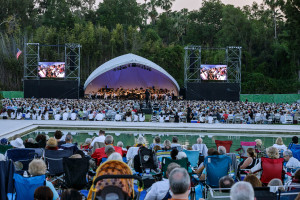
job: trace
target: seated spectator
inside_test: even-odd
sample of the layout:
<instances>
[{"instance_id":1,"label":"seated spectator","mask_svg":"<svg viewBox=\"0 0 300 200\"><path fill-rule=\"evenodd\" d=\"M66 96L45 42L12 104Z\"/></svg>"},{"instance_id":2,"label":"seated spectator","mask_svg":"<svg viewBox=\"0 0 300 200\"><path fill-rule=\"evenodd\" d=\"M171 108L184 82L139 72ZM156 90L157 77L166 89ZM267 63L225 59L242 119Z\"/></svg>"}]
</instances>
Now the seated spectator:
<instances>
[{"instance_id":1,"label":"seated spectator","mask_svg":"<svg viewBox=\"0 0 300 200\"><path fill-rule=\"evenodd\" d=\"M287 150L283 152L283 157L286 162L287 162L286 167L289 168L298 168L300 167L300 163L299 160L293 157L293 154L291 150Z\"/></svg>"},{"instance_id":2,"label":"seated spectator","mask_svg":"<svg viewBox=\"0 0 300 200\"><path fill-rule=\"evenodd\" d=\"M8 140L6 138L2 138L0 141L0 145L9 145Z\"/></svg>"},{"instance_id":3,"label":"seated spectator","mask_svg":"<svg viewBox=\"0 0 300 200\"><path fill-rule=\"evenodd\" d=\"M99 165L103 157L107 158L106 154L105 153L105 147L100 148L96 149L94 153L90 156L93 158L97 160L97 165ZM116 152L120 153L121 156L122 154L122 148L120 147L114 146L113 145L114 142L113 137L114 136L108 135L105 138L105 142L104 140L105 145L111 145L114 147L115 151Z\"/></svg>"},{"instance_id":4,"label":"seated spectator","mask_svg":"<svg viewBox=\"0 0 300 200\"><path fill-rule=\"evenodd\" d=\"M207 153L208 149L206 145L202 143L204 142L203 141L201 137L200 136L197 140L197 144L195 144L192 146L192 150L196 150L200 152L199 153L205 157L207 156Z\"/></svg>"},{"instance_id":5,"label":"seated spectator","mask_svg":"<svg viewBox=\"0 0 300 200\"><path fill-rule=\"evenodd\" d=\"M287 150L287 147L285 146L281 137L278 137L276 140L275 145L274 143L273 147L277 148L279 152L283 152L283 151Z\"/></svg>"},{"instance_id":6,"label":"seated spectator","mask_svg":"<svg viewBox=\"0 0 300 200\"><path fill-rule=\"evenodd\" d=\"M222 188L227 189L229 190L221 190L219 191L221 192L230 192L229 188L231 188L234 184L235 183L232 177L228 176L225 176L220 179L219 180L219 187L222 189Z\"/></svg>"},{"instance_id":7,"label":"seated spectator","mask_svg":"<svg viewBox=\"0 0 300 200\"><path fill-rule=\"evenodd\" d=\"M232 186L230 193L230 199L233 200L254 200L255 198L254 194L254 190L250 183L242 181L240 182L238 182Z\"/></svg>"},{"instance_id":8,"label":"seated spectator","mask_svg":"<svg viewBox=\"0 0 300 200\"><path fill-rule=\"evenodd\" d=\"M194 173L201 175L200 178L200 180L205 180L206 170L205 171L205 167L202 163L201 165L199 165L198 169L195 170ZM213 148L210 148L208 151L208 156L216 155L220 155L218 154L220 153Z\"/></svg>"},{"instance_id":9,"label":"seated spectator","mask_svg":"<svg viewBox=\"0 0 300 200\"><path fill-rule=\"evenodd\" d=\"M182 168L174 168L170 173L169 178L170 190L172 194L172 200L178 199L183 200L187 200L189 199L190 187L190 178L188 173L186 169Z\"/></svg>"},{"instance_id":10,"label":"seated spectator","mask_svg":"<svg viewBox=\"0 0 300 200\"><path fill-rule=\"evenodd\" d=\"M129 166L133 166L133 161L134 157L138 154L138 151L141 146L145 146L146 141L145 140L143 136L139 136L137 140L137 144L134 146L129 148L127 153L126 155L127 161Z\"/></svg>"},{"instance_id":11,"label":"seated spectator","mask_svg":"<svg viewBox=\"0 0 300 200\"><path fill-rule=\"evenodd\" d=\"M153 151L156 152L160 150L162 150L162 148L160 146L156 145L155 147L154 145Z\"/></svg>"},{"instance_id":12,"label":"seated spectator","mask_svg":"<svg viewBox=\"0 0 300 200\"><path fill-rule=\"evenodd\" d=\"M298 137L297 136L293 136L292 138L292 142L289 144L288 149L290 149L294 144L298 144Z\"/></svg>"},{"instance_id":13,"label":"seated spectator","mask_svg":"<svg viewBox=\"0 0 300 200\"><path fill-rule=\"evenodd\" d=\"M256 165L257 164L256 161L257 161L255 151L253 148L248 148L247 150L247 154L248 158L241 163L240 168L241 169L250 169Z\"/></svg>"},{"instance_id":14,"label":"seated spectator","mask_svg":"<svg viewBox=\"0 0 300 200\"><path fill-rule=\"evenodd\" d=\"M108 157L107 161L114 160L122 161L123 162L122 156L118 153L116 152L112 152L114 153L111 153Z\"/></svg>"},{"instance_id":15,"label":"seated spectator","mask_svg":"<svg viewBox=\"0 0 300 200\"><path fill-rule=\"evenodd\" d=\"M13 148L25 148L24 143L23 145L23 140L21 138L17 138L14 140L10 141L10 145L11 144Z\"/></svg>"},{"instance_id":16,"label":"seated spectator","mask_svg":"<svg viewBox=\"0 0 300 200\"><path fill-rule=\"evenodd\" d=\"M170 155L172 159L173 160L177 160L177 156L179 152L176 148L174 149L172 149L171 153L170 151Z\"/></svg>"},{"instance_id":17,"label":"seated spectator","mask_svg":"<svg viewBox=\"0 0 300 200\"><path fill-rule=\"evenodd\" d=\"M169 140L165 140L164 143L162 150L167 151L168 151L172 150L171 146L171 142Z\"/></svg>"},{"instance_id":18,"label":"seated spectator","mask_svg":"<svg viewBox=\"0 0 300 200\"><path fill-rule=\"evenodd\" d=\"M92 139L90 138L86 138L85 143L81 145L81 149L86 151L90 150L90 145L92 141Z\"/></svg>"},{"instance_id":19,"label":"seated spectator","mask_svg":"<svg viewBox=\"0 0 300 200\"><path fill-rule=\"evenodd\" d=\"M276 190L276 191L279 190L283 192L284 191L286 190L284 188L281 180L277 178L275 178L273 179L268 183L268 187L276 186L279 188L277 189Z\"/></svg>"},{"instance_id":20,"label":"seated spectator","mask_svg":"<svg viewBox=\"0 0 300 200\"><path fill-rule=\"evenodd\" d=\"M219 146L218 149L219 155L225 155L226 153L226 148L223 146Z\"/></svg>"},{"instance_id":21,"label":"seated spectator","mask_svg":"<svg viewBox=\"0 0 300 200\"><path fill-rule=\"evenodd\" d=\"M46 136L43 134L38 134L35 139L37 143L38 148L45 148L47 140Z\"/></svg>"},{"instance_id":22,"label":"seated spectator","mask_svg":"<svg viewBox=\"0 0 300 200\"><path fill-rule=\"evenodd\" d=\"M44 161L40 159L33 159L29 164L29 166L28 171L31 176L37 176L44 175L46 172L46 165ZM59 199L59 196L57 192L53 186L52 183L46 180L45 179L46 183L45 187L46 186L50 188L53 194L53 200L55 200Z\"/></svg>"},{"instance_id":23,"label":"seated spectator","mask_svg":"<svg viewBox=\"0 0 300 200\"><path fill-rule=\"evenodd\" d=\"M63 135L61 131L60 130L56 130L55 134L54 135L55 139L57 140L58 146L59 147L63 144L67 143L61 139Z\"/></svg>"},{"instance_id":24,"label":"seated spectator","mask_svg":"<svg viewBox=\"0 0 300 200\"><path fill-rule=\"evenodd\" d=\"M155 200L166 199L170 197L171 197L169 191L170 186L169 181L168 179L163 178L163 180L157 182L152 185L149 191L148 191L144 200ZM180 167L178 164L174 163L170 163L167 168L166 175L166 177L168 177L172 170Z\"/></svg>"},{"instance_id":25,"label":"seated spectator","mask_svg":"<svg viewBox=\"0 0 300 200\"><path fill-rule=\"evenodd\" d=\"M187 157L186 153L183 152L179 152L176 157L177 160L180 160L184 158L188 158Z\"/></svg>"},{"instance_id":26,"label":"seated spectator","mask_svg":"<svg viewBox=\"0 0 300 200\"><path fill-rule=\"evenodd\" d=\"M118 141L117 146L122 148L122 150L127 152L127 149L122 147L124 146L122 141Z\"/></svg>"},{"instance_id":27,"label":"seated spectator","mask_svg":"<svg viewBox=\"0 0 300 200\"><path fill-rule=\"evenodd\" d=\"M57 143L56 139L52 137L50 137L46 144L46 145L45 149L52 150L58 150L59 149Z\"/></svg>"},{"instance_id":28,"label":"seated spectator","mask_svg":"<svg viewBox=\"0 0 300 200\"><path fill-rule=\"evenodd\" d=\"M172 148L178 148L179 152L181 150L181 146L178 142L178 137L177 136L173 136L172 139L171 149Z\"/></svg>"},{"instance_id":29,"label":"seated spectator","mask_svg":"<svg viewBox=\"0 0 300 200\"><path fill-rule=\"evenodd\" d=\"M53 198L53 193L49 187L45 186L41 186L37 188L34 193L34 200L52 200Z\"/></svg>"},{"instance_id":30,"label":"seated spectator","mask_svg":"<svg viewBox=\"0 0 300 200\"><path fill-rule=\"evenodd\" d=\"M269 158L273 159L277 159L279 158L279 154L278 149L272 146L272 147L267 148L266 152L268 157ZM251 167L250 172L253 172L251 173L261 170L261 162L260 162L252 168Z\"/></svg>"},{"instance_id":31,"label":"seated spectator","mask_svg":"<svg viewBox=\"0 0 300 200\"><path fill-rule=\"evenodd\" d=\"M161 142L161 138L158 136L157 135L154 139L154 143L152 143L149 147L149 149L152 149L156 146L158 146L162 147L163 145L159 142Z\"/></svg>"},{"instance_id":32,"label":"seated spectator","mask_svg":"<svg viewBox=\"0 0 300 200\"><path fill-rule=\"evenodd\" d=\"M61 195L61 196L60 200L82 200L82 197L78 191L74 189L66 189L68 190L64 190L64 191Z\"/></svg>"},{"instance_id":33,"label":"seated spectator","mask_svg":"<svg viewBox=\"0 0 300 200\"><path fill-rule=\"evenodd\" d=\"M65 138L65 144L62 144L60 147L63 149L69 149L73 148L73 152L76 152L78 149L76 142L74 145L73 140L73 138L71 134L67 134Z\"/></svg>"},{"instance_id":34,"label":"seated spectator","mask_svg":"<svg viewBox=\"0 0 300 200\"><path fill-rule=\"evenodd\" d=\"M113 146L111 145L106 145L105 148L105 152L107 159L113 152L114 154L115 150Z\"/></svg>"},{"instance_id":35,"label":"seated spectator","mask_svg":"<svg viewBox=\"0 0 300 200\"><path fill-rule=\"evenodd\" d=\"M257 177L257 176L253 174L250 174L246 176L243 181L248 182L252 185L253 188L260 187L262 187L262 183L261 182Z\"/></svg>"},{"instance_id":36,"label":"seated spectator","mask_svg":"<svg viewBox=\"0 0 300 200\"><path fill-rule=\"evenodd\" d=\"M265 157L266 153L266 148L264 147L261 139L257 139L255 140L256 144L256 148L261 157Z\"/></svg>"},{"instance_id":37,"label":"seated spectator","mask_svg":"<svg viewBox=\"0 0 300 200\"><path fill-rule=\"evenodd\" d=\"M95 142L99 142L104 143L105 139L105 131L103 130L99 130L99 136L93 139L93 140L90 146L93 147Z\"/></svg>"},{"instance_id":38,"label":"seated spectator","mask_svg":"<svg viewBox=\"0 0 300 200\"><path fill-rule=\"evenodd\" d=\"M24 144L25 148L38 148L36 143L35 142L33 138L28 138L27 141L26 139Z\"/></svg>"}]
</instances>

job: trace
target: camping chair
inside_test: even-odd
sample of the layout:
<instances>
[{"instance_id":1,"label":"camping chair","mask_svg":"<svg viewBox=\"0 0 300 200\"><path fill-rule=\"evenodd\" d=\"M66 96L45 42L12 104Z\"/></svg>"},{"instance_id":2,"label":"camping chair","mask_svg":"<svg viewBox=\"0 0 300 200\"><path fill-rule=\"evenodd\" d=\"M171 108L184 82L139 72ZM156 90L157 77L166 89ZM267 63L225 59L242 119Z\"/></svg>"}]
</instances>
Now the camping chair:
<instances>
[{"instance_id":1,"label":"camping chair","mask_svg":"<svg viewBox=\"0 0 300 200\"><path fill-rule=\"evenodd\" d=\"M28 170L28 166L30 162L34 159L36 154L35 155L35 150L31 149L23 148L13 148L15 149L11 149L7 150L7 159L10 159L15 162L18 161L22 163L23 165L22 171L23 170Z\"/></svg>"},{"instance_id":2,"label":"camping chair","mask_svg":"<svg viewBox=\"0 0 300 200\"><path fill-rule=\"evenodd\" d=\"M219 146L224 146L226 149L226 153L230 153L230 149L232 145L233 141L227 141L215 140L215 143L217 147L217 150Z\"/></svg>"},{"instance_id":3,"label":"camping chair","mask_svg":"<svg viewBox=\"0 0 300 200\"><path fill-rule=\"evenodd\" d=\"M65 174L64 181L65 179L65 184L67 188L73 188L79 190L84 188L87 184L86 177L87 172L88 174L89 166L89 159L88 157L80 158L65 158L67 157L63 158L63 166Z\"/></svg>"},{"instance_id":4,"label":"camping chair","mask_svg":"<svg viewBox=\"0 0 300 200\"><path fill-rule=\"evenodd\" d=\"M232 162L229 156L223 155L215 155L211 156L207 156L204 160L204 164L206 171L206 185L215 188L219 187L219 179L223 177L224 176L228 175L230 168Z\"/></svg>"},{"instance_id":5,"label":"camping chair","mask_svg":"<svg viewBox=\"0 0 300 200\"><path fill-rule=\"evenodd\" d=\"M69 157L74 153L70 150L47 150L46 148L45 153L45 161L47 166L48 174L53 177L53 178L48 181L53 182L57 180L60 182L63 182L63 180L61 176L65 171L64 172L63 162L63 158Z\"/></svg>"},{"instance_id":6,"label":"camping chair","mask_svg":"<svg viewBox=\"0 0 300 200\"><path fill-rule=\"evenodd\" d=\"M105 147L105 143L99 142L95 142L91 151L91 155L92 154L94 153L96 149L100 148Z\"/></svg>"},{"instance_id":7,"label":"camping chair","mask_svg":"<svg viewBox=\"0 0 300 200\"><path fill-rule=\"evenodd\" d=\"M24 177L20 175L15 173L14 176L14 183L16 191L16 200L34 200L34 193L37 188L41 186L45 186L46 184L46 177L45 175L30 177Z\"/></svg>"},{"instance_id":8,"label":"camping chair","mask_svg":"<svg viewBox=\"0 0 300 200\"><path fill-rule=\"evenodd\" d=\"M13 161L9 160L5 161L0 161L0 199L6 199L6 195L9 193L14 193L13 178L15 170L15 169Z\"/></svg>"},{"instance_id":9,"label":"camping chair","mask_svg":"<svg viewBox=\"0 0 300 200\"><path fill-rule=\"evenodd\" d=\"M300 160L300 144L291 144L290 146L289 144L289 148L292 152L293 154L293 158L294 157L299 160Z\"/></svg>"},{"instance_id":10,"label":"camping chair","mask_svg":"<svg viewBox=\"0 0 300 200\"><path fill-rule=\"evenodd\" d=\"M35 156L36 158L40 158L44 156L44 149L42 148L27 148L25 149L30 149L35 151Z\"/></svg>"},{"instance_id":11,"label":"camping chair","mask_svg":"<svg viewBox=\"0 0 300 200\"><path fill-rule=\"evenodd\" d=\"M172 160L171 158L163 157L162 160L162 168L161 172L163 173L163 177L166 178L166 173L168 165L173 162L176 163L187 170L188 170L188 158L184 158L179 160Z\"/></svg>"},{"instance_id":12,"label":"camping chair","mask_svg":"<svg viewBox=\"0 0 300 200\"><path fill-rule=\"evenodd\" d=\"M242 141L240 142L241 146L240 148L235 150L236 151L241 151L242 149L242 152L239 152L240 156L243 158L247 158L248 156L247 157L247 152L248 148L252 148L255 149L256 143L257 142L244 142Z\"/></svg>"},{"instance_id":13,"label":"camping chair","mask_svg":"<svg viewBox=\"0 0 300 200\"><path fill-rule=\"evenodd\" d=\"M140 147L138 151L138 153L134 158L134 168L136 172L140 172L145 173L146 169L151 169L156 171L158 167L157 162L156 154L151 150L147 148L144 147ZM140 163L140 166L136 166L136 163Z\"/></svg>"},{"instance_id":14,"label":"camping chair","mask_svg":"<svg viewBox=\"0 0 300 200\"><path fill-rule=\"evenodd\" d=\"M262 157L261 160L262 173L261 176L261 182L265 185L267 185L272 179L277 178L282 180L283 182L283 165L284 159L282 158L274 159Z\"/></svg>"},{"instance_id":15,"label":"camping chair","mask_svg":"<svg viewBox=\"0 0 300 200\"><path fill-rule=\"evenodd\" d=\"M115 160L111 160L102 164L98 167L96 171L96 175L94 176L93 183L97 183L94 181L99 177L105 175L132 175L132 172L128 165L120 161ZM134 189L133 180L131 179L121 179L117 178L119 179L108 179L104 180L104 179L99 183L99 182L96 184L100 185L100 189L103 190L105 186L106 187L111 186L111 187L119 185L113 183L122 183L122 187L120 187L124 193L130 197L131 198L133 198L134 194ZM94 197L96 192L95 189L95 185L94 185L90 188L87 200L94 200L95 198L92 197L94 193ZM122 198L121 198L119 199L124 199Z\"/></svg>"},{"instance_id":16,"label":"camping chair","mask_svg":"<svg viewBox=\"0 0 300 200\"><path fill-rule=\"evenodd\" d=\"M270 192L270 188L268 187L256 187L258 188L254 188L254 192L255 194L256 200L276 200L277 198L277 194L273 192Z\"/></svg>"},{"instance_id":17,"label":"camping chair","mask_svg":"<svg viewBox=\"0 0 300 200\"><path fill-rule=\"evenodd\" d=\"M197 151L193 150L183 150L184 153L186 153L189 163L190 161L191 167L198 167L199 151L195 150Z\"/></svg>"}]
</instances>

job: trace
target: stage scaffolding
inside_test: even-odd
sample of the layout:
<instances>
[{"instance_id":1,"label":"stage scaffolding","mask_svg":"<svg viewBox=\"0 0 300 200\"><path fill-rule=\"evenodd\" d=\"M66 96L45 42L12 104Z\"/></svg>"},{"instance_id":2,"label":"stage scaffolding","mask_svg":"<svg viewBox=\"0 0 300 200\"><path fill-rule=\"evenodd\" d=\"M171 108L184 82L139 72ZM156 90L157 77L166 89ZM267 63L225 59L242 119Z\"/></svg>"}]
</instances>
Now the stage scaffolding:
<instances>
[{"instance_id":1,"label":"stage scaffolding","mask_svg":"<svg viewBox=\"0 0 300 200\"><path fill-rule=\"evenodd\" d=\"M225 48L213 48L197 46L191 45L193 46L185 46L184 73L184 86L187 90L187 83L193 83L197 82L199 83L202 81L200 77L201 66L202 64L221 65L227 65L227 79L226 83L238 83L241 87L241 51L242 47L236 46L228 46ZM209 56L214 59L208 61L205 59ZM225 82L219 81L220 84Z\"/></svg>"}]
</instances>

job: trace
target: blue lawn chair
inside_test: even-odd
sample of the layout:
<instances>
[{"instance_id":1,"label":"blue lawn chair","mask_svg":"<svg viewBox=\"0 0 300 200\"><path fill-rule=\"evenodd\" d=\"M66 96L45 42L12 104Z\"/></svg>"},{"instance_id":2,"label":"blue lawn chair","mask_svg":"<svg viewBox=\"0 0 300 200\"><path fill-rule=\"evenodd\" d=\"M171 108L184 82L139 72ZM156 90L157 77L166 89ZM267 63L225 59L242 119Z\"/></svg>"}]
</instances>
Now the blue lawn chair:
<instances>
[{"instance_id":1,"label":"blue lawn chair","mask_svg":"<svg viewBox=\"0 0 300 200\"><path fill-rule=\"evenodd\" d=\"M13 182L13 176L15 171L15 167L14 166L13 161L9 160L7 161L0 161L0 199L6 199L6 198L7 193L9 196L10 197L14 191ZM9 192L10 194L8 194Z\"/></svg>"},{"instance_id":2,"label":"blue lawn chair","mask_svg":"<svg viewBox=\"0 0 300 200\"><path fill-rule=\"evenodd\" d=\"M45 186L46 184L46 176L44 175L32 177L24 177L20 175L15 173L14 176L15 185L16 193L16 199L14 200L34 200L34 193L37 188L41 186Z\"/></svg>"},{"instance_id":3,"label":"blue lawn chair","mask_svg":"<svg viewBox=\"0 0 300 200\"><path fill-rule=\"evenodd\" d=\"M28 170L28 166L30 162L34 159L36 154L35 152L36 151L32 149L20 148L13 148L15 149L11 149L7 150L7 158L10 159L15 162L18 161L22 163L23 165L22 171L23 170Z\"/></svg>"},{"instance_id":4,"label":"blue lawn chair","mask_svg":"<svg viewBox=\"0 0 300 200\"><path fill-rule=\"evenodd\" d=\"M198 166L199 152L200 151L190 150L183 150L184 153L186 153L188 159L192 167L196 167Z\"/></svg>"},{"instance_id":5,"label":"blue lawn chair","mask_svg":"<svg viewBox=\"0 0 300 200\"><path fill-rule=\"evenodd\" d=\"M204 160L204 164L206 171L206 184L212 187L219 187L219 179L223 177L224 176L228 175L229 169L230 171L231 160L229 156L223 155L214 155L212 156L207 156Z\"/></svg>"},{"instance_id":6,"label":"blue lawn chair","mask_svg":"<svg viewBox=\"0 0 300 200\"><path fill-rule=\"evenodd\" d=\"M73 154L72 150L47 150L46 148L45 153L45 161L47 165L48 169L49 175L53 176L57 176L62 174L64 173L63 162L63 158L69 157Z\"/></svg>"}]
</instances>

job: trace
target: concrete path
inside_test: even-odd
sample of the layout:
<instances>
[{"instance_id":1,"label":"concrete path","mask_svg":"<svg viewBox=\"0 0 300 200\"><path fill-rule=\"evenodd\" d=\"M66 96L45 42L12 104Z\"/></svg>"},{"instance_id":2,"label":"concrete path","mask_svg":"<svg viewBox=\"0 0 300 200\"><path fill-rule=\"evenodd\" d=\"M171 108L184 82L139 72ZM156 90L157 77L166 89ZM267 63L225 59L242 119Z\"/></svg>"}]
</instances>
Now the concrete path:
<instances>
[{"instance_id":1,"label":"concrete path","mask_svg":"<svg viewBox=\"0 0 300 200\"><path fill-rule=\"evenodd\" d=\"M97 130L101 128L108 129L116 130L120 130L157 131L176 131L193 133L206 132L218 132L223 134L227 134L229 132L238 133L242 133L267 134L280 134L285 133L291 135L300 135L300 125L274 125L252 124L212 124L180 123L164 123L142 122L127 122L97 121L57 121L51 120L47 121L43 120L42 121L32 120L0 120L0 138L4 137L8 138L16 134L28 133L37 129L38 128L45 129L75 129L79 130L86 129L84 130L90 129Z\"/></svg>"}]
</instances>

